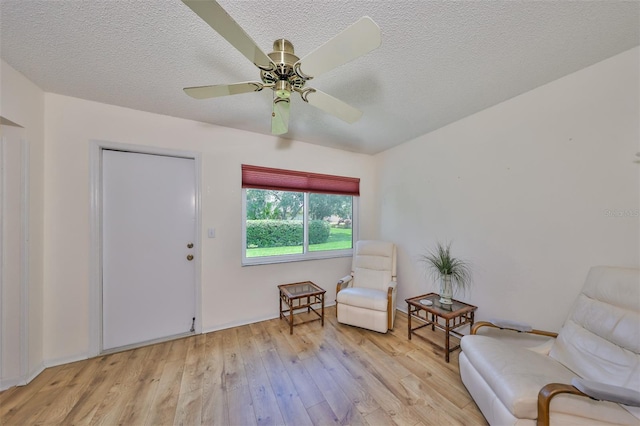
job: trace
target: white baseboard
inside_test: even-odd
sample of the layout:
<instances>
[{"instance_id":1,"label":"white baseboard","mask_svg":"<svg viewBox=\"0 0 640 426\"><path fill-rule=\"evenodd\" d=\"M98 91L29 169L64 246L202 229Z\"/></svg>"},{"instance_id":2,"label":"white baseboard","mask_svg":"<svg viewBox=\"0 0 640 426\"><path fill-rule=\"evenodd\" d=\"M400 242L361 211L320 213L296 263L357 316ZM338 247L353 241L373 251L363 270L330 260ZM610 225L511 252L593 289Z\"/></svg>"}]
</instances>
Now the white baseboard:
<instances>
[{"instance_id":1,"label":"white baseboard","mask_svg":"<svg viewBox=\"0 0 640 426\"><path fill-rule=\"evenodd\" d=\"M45 360L43 364L45 368L47 368L70 363L78 361L85 360L91 358L87 352L83 354L79 354L67 357L64 357L51 360Z\"/></svg>"},{"instance_id":2,"label":"white baseboard","mask_svg":"<svg viewBox=\"0 0 640 426\"><path fill-rule=\"evenodd\" d=\"M24 384L23 382L25 382L20 378L9 378L11 379L6 379L0 380L0 391L3 391L12 387L16 386L20 386Z\"/></svg>"},{"instance_id":3,"label":"white baseboard","mask_svg":"<svg viewBox=\"0 0 640 426\"><path fill-rule=\"evenodd\" d=\"M0 391L3 391L9 388L16 386L23 386L29 383L39 375L45 368L44 364L40 362L40 364L36 366L26 378L22 377L10 379L0 380Z\"/></svg>"},{"instance_id":4,"label":"white baseboard","mask_svg":"<svg viewBox=\"0 0 640 426\"><path fill-rule=\"evenodd\" d=\"M36 366L29 374L24 384L26 385L36 378L39 374L43 372L46 368L43 362L42 362Z\"/></svg>"},{"instance_id":5,"label":"white baseboard","mask_svg":"<svg viewBox=\"0 0 640 426\"><path fill-rule=\"evenodd\" d=\"M269 320L278 318L279 314L274 315L270 315L263 317L252 318L252 319L241 321L227 323L211 327L203 327L202 334L218 331L230 328L242 326ZM330 307L335 305L335 300L329 303L325 303L325 308Z\"/></svg>"},{"instance_id":6,"label":"white baseboard","mask_svg":"<svg viewBox=\"0 0 640 426\"><path fill-rule=\"evenodd\" d=\"M274 315L269 315L269 316L253 318L249 320L243 321L231 322L211 327L203 327L202 334L218 331L230 328L242 326L259 322L273 319L278 318L278 315L272 316Z\"/></svg>"}]
</instances>

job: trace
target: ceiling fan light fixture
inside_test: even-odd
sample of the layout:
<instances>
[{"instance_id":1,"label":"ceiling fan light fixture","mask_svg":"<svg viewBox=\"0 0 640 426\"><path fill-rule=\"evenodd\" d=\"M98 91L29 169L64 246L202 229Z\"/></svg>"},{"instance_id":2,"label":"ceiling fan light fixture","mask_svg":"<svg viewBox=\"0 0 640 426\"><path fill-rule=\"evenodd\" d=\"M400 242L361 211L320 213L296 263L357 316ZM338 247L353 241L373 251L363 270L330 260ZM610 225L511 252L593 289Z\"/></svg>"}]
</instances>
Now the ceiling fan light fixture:
<instances>
[{"instance_id":1,"label":"ceiling fan light fixture","mask_svg":"<svg viewBox=\"0 0 640 426\"><path fill-rule=\"evenodd\" d=\"M275 88L275 92L277 97L283 99L287 99L290 97L291 93L291 86L289 82L285 80L279 80L276 84Z\"/></svg>"}]
</instances>

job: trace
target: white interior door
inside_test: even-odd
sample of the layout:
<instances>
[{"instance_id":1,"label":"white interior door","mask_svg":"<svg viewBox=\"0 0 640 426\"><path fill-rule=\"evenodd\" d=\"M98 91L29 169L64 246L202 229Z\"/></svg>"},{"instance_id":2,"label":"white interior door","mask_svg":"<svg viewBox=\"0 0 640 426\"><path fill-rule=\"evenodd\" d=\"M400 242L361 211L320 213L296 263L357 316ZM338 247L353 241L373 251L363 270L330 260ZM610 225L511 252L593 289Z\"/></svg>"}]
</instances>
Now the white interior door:
<instances>
[{"instance_id":1,"label":"white interior door","mask_svg":"<svg viewBox=\"0 0 640 426\"><path fill-rule=\"evenodd\" d=\"M102 299L103 351L181 335L191 331L196 311L195 245L196 219L195 160L166 156L108 150L102 150L102 232L103 250Z\"/></svg>"}]
</instances>

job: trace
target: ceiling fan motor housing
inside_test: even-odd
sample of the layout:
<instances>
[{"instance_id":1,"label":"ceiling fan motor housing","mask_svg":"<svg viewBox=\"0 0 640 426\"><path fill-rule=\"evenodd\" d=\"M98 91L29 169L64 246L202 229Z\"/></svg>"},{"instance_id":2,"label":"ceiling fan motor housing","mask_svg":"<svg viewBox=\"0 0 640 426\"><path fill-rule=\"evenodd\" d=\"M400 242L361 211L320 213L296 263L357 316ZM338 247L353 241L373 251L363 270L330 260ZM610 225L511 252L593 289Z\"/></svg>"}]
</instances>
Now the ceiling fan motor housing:
<instances>
[{"instance_id":1,"label":"ceiling fan motor housing","mask_svg":"<svg viewBox=\"0 0 640 426\"><path fill-rule=\"evenodd\" d=\"M268 54L269 58L276 64L275 70L261 70L261 78L264 83L268 85L273 85L273 89L278 97L283 98L289 97L292 90L300 91L307 81L297 74L294 69L294 65L299 59L294 53L294 48L291 42L285 39L279 39L273 42L273 52Z\"/></svg>"}]
</instances>

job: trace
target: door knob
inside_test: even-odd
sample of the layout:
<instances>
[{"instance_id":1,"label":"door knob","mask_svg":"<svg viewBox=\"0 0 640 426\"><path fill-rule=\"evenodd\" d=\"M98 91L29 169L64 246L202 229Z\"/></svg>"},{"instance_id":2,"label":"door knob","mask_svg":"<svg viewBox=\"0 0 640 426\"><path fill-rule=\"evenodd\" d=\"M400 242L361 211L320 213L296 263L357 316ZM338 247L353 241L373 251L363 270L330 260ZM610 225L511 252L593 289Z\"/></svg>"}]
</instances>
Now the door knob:
<instances>
[{"instance_id":1,"label":"door knob","mask_svg":"<svg viewBox=\"0 0 640 426\"><path fill-rule=\"evenodd\" d=\"M188 261L192 261L194 257L193 255L189 254L188 256L187 254L187 259Z\"/></svg>"},{"instance_id":2,"label":"door knob","mask_svg":"<svg viewBox=\"0 0 640 426\"><path fill-rule=\"evenodd\" d=\"M187 248L193 248L194 244L193 246L193 243L188 243L187 246Z\"/></svg>"}]
</instances>

